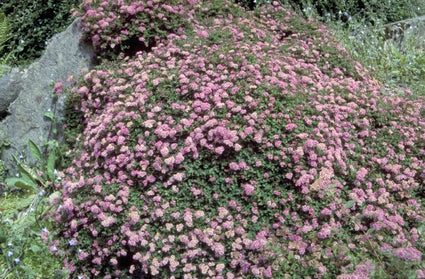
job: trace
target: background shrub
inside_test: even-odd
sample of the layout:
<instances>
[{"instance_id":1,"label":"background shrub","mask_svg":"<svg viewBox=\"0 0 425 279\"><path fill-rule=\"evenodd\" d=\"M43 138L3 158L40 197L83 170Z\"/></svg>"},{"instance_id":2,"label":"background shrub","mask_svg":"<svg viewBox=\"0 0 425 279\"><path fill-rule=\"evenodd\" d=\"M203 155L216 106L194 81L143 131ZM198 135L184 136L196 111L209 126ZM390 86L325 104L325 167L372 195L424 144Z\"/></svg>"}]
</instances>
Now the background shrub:
<instances>
[{"instance_id":1,"label":"background shrub","mask_svg":"<svg viewBox=\"0 0 425 279\"><path fill-rule=\"evenodd\" d=\"M48 41L53 35L64 30L72 21L70 10L81 2L80 0L62 0L58 1L54 0L38 1L4 0L0 2L0 11L6 15L10 23L10 31L11 37L7 42L5 46L0 52L0 57L4 57L11 53L8 63L12 65L25 65L29 64L35 59L41 56L42 52L45 48Z\"/></svg>"},{"instance_id":2,"label":"background shrub","mask_svg":"<svg viewBox=\"0 0 425 279\"><path fill-rule=\"evenodd\" d=\"M425 5L423 1L417 0L404 0L396 1L392 0L386 1L362 0L346 0L342 1L332 0L322 0L316 1L304 0L300 1L286 0L279 0L281 4L289 6L299 14L309 17L315 17L324 20L338 20L346 22L354 18L357 20L367 21L369 25L384 24L418 16L425 14ZM249 9L253 9L256 5L271 1L249 0L234 0Z\"/></svg>"},{"instance_id":3,"label":"background shrub","mask_svg":"<svg viewBox=\"0 0 425 279\"><path fill-rule=\"evenodd\" d=\"M308 16L314 15L322 19L326 19L332 17L332 20L338 19L346 22L354 18L358 19L362 18L372 25L380 24L384 24L422 15L425 13L425 6L423 1L414 0L388 1L353 0L339 1L331 0L309 1L293 1L289 0L288 3L293 7Z\"/></svg>"}]
</instances>

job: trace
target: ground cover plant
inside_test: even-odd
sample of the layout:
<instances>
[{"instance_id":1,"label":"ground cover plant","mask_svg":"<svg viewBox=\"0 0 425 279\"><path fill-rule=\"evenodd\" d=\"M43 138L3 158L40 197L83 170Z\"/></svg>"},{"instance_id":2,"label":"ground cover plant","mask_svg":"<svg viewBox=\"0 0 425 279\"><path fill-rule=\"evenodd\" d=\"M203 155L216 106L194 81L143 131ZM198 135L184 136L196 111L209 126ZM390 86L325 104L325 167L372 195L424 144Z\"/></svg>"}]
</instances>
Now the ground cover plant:
<instances>
[{"instance_id":1,"label":"ground cover plant","mask_svg":"<svg viewBox=\"0 0 425 279\"><path fill-rule=\"evenodd\" d=\"M424 278L424 225L423 192L425 140L424 101L420 96L413 101L410 90L397 94L382 94L378 83L369 78L368 70L353 59L335 40L325 26L313 20L305 20L274 2L249 12L224 0L202 1L191 0L162 5L159 1L85 1L78 13L89 38L105 53L117 54L119 59L88 72L72 88L72 98L82 118L71 127L83 127L76 137L73 162L58 187L62 188L62 197L57 200L58 210L53 216L60 227L55 240L50 243L51 250L66 257L65 263L73 278L305 278L309 276L317 278L368 278ZM168 22L166 27L150 22L153 17ZM56 92L63 91L59 82L55 87ZM127 51L135 44L135 51Z\"/></svg>"},{"instance_id":2,"label":"ground cover plant","mask_svg":"<svg viewBox=\"0 0 425 279\"><path fill-rule=\"evenodd\" d=\"M56 279L65 278L68 271L63 269L63 257L51 257L48 243L52 238L50 231L54 230L55 222L44 217L56 208L48 203L61 193L54 191L53 182L61 179L55 168L60 166L60 156L57 146L57 142L52 140L41 149L33 142L29 143L32 155L37 163L31 168L26 157L15 157L18 172L12 177L4 178L7 171L0 160L0 278L5 279L34 279L51 278ZM9 142L0 142L0 151L8 146Z\"/></svg>"},{"instance_id":3,"label":"ground cover plant","mask_svg":"<svg viewBox=\"0 0 425 279\"><path fill-rule=\"evenodd\" d=\"M49 232L54 229L54 222L42 220L45 213L49 208L48 203L49 199L44 191L35 192L4 193L0 198L0 278L8 279L23 278L65 278L66 270L63 270L63 259L59 257L52 257L47 242L49 236Z\"/></svg>"}]
</instances>

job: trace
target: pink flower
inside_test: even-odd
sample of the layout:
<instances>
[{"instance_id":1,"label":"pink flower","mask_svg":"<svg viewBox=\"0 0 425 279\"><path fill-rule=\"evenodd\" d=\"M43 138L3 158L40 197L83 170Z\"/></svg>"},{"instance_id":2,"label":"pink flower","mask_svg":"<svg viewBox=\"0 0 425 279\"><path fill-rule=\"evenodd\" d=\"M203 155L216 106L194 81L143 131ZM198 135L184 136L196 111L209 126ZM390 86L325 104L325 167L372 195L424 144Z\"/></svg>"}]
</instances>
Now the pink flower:
<instances>
[{"instance_id":1,"label":"pink flower","mask_svg":"<svg viewBox=\"0 0 425 279\"><path fill-rule=\"evenodd\" d=\"M93 259L92 262L93 263L97 265L101 265L102 261L100 257L97 257Z\"/></svg>"},{"instance_id":2,"label":"pink flower","mask_svg":"<svg viewBox=\"0 0 425 279\"><path fill-rule=\"evenodd\" d=\"M135 10L134 6L132 5L128 6L127 5L126 10L129 15L134 15L136 11Z\"/></svg>"},{"instance_id":3,"label":"pink flower","mask_svg":"<svg viewBox=\"0 0 425 279\"><path fill-rule=\"evenodd\" d=\"M357 180L362 181L364 181L365 177L366 176L368 172L367 169L366 169L362 167L363 168L361 168L357 171L357 175L356 176Z\"/></svg>"},{"instance_id":4,"label":"pink flower","mask_svg":"<svg viewBox=\"0 0 425 279\"><path fill-rule=\"evenodd\" d=\"M421 270L419 269L417 270L416 271L416 275L417 277L415 278L421 279L425 278L425 269Z\"/></svg>"},{"instance_id":5,"label":"pink flower","mask_svg":"<svg viewBox=\"0 0 425 279\"><path fill-rule=\"evenodd\" d=\"M269 266L264 270L263 274L265 278L272 278L272 270L270 266Z\"/></svg>"},{"instance_id":6,"label":"pink flower","mask_svg":"<svg viewBox=\"0 0 425 279\"><path fill-rule=\"evenodd\" d=\"M111 257L110 262L112 266L116 266L118 263L117 259L116 258L112 258Z\"/></svg>"},{"instance_id":7,"label":"pink flower","mask_svg":"<svg viewBox=\"0 0 425 279\"><path fill-rule=\"evenodd\" d=\"M169 166L174 164L175 162L175 157L171 157L173 156L166 158L164 161L165 164Z\"/></svg>"},{"instance_id":8,"label":"pink flower","mask_svg":"<svg viewBox=\"0 0 425 279\"><path fill-rule=\"evenodd\" d=\"M225 222L224 222L222 226L223 226L224 229L229 230L233 228L233 222L231 221L227 221Z\"/></svg>"},{"instance_id":9,"label":"pink flower","mask_svg":"<svg viewBox=\"0 0 425 279\"><path fill-rule=\"evenodd\" d=\"M260 133L256 133L254 136L254 141L258 143L261 143L262 141L262 135Z\"/></svg>"},{"instance_id":10,"label":"pink flower","mask_svg":"<svg viewBox=\"0 0 425 279\"><path fill-rule=\"evenodd\" d=\"M162 209L158 208L155 210L155 216L157 216L159 218L163 216L164 215L164 211Z\"/></svg>"},{"instance_id":11,"label":"pink flower","mask_svg":"<svg viewBox=\"0 0 425 279\"><path fill-rule=\"evenodd\" d=\"M321 214L327 216L331 215L332 213L332 211L328 208L324 208L323 210L322 208Z\"/></svg>"},{"instance_id":12,"label":"pink flower","mask_svg":"<svg viewBox=\"0 0 425 279\"><path fill-rule=\"evenodd\" d=\"M134 225L135 224L140 220L140 216L137 211L131 211L129 214L130 222L129 220L130 225Z\"/></svg>"},{"instance_id":13,"label":"pink flower","mask_svg":"<svg viewBox=\"0 0 425 279\"><path fill-rule=\"evenodd\" d=\"M86 86L84 86L80 88L77 90L77 93L84 95L88 94L89 90Z\"/></svg>"},{"instance_id":14,"label":"pink flower","mask_svg":"<svg viewBox=\"0 0 425 279\"><path fill-rule=\"evenodd\" d=\"M297 125L293 123L290 123L286 125L285 128L286 130L290 132L294 130L297 126Z\"/></svg>"},{"instance_id":15,"label":"pink flower","mask_svg":"<svg viewBox=\"0 0 425 279\"><path fill-rule=\"evenodd\" d=\"M248 196L252 195L254 193L255 187L251 184L246 183L248 184L243 184L242 186L244 189L244 193Z\"/></svg>"},{"instance_id":16,"label":"pink flower","mask_svg":"<svg viewBox=\"0 0 425 279\"><path fill-rule=\"evenodd\" d=\"M222 218L226 217L229 213L229 211L224 207L219 207L218 210L218 215L221 219Z\"/></svg>"},{"instance_id":17,"label":"pink flower","mask_svg":"<svg viewBox=\"0 0 425 279\"><path fill-rule=\"evenodd\" d=\"M63 83L60 81L58 82L54 85L54 93L58 94L62 93L63 89Z\"/></svg>"},{"instance_id":18,"label":"pink flower","mask_svg":"<svg viewBox=\"0 0 425 279\"><path fill-rule=\"evenodd\" d=\"M137 253L133 255L133 259L136 261L140 261L138 260L142 259L142 256L138 251Z\"/></svg>"},{"instance_id":19,"label":"pink flower","mask_svg":"<svg viewBox=\"0 0 425 279\"><path fill-rule=\"evenodd\" d=\"M143 125L147 128L152 128L154 123L157 121L150 119L152 120L147 120L143 122Z\"/></svg>"},{"instance_id":20,"label":"pink flower","mask_svg":"<svg viewBox=\"0 0 425 279\"><path fill-rule=\"evenodd\" d=\"M184 173L179 172L179 173L174 174L173 177L175 180L180 182L182 181L184 177Z\"/></svg>"},{"instance_id":21,"label":"pink flower","mask_svg":"<svg viewBox=\"0 0 425 279\"><path fill-rule=\"evenodd\" d=\"M165 147L161 148L160 152L163 157L165 157L169 155L169 151L168 147Z\"/></svg>"},{"instance_id":22,"label":"pink flower","mask_svg":"<svg viewBox=\"0 0 425 279\"><path fill-rule=\"evenodd\" d=\"M310 174L306 173L304 174L296 181L295 185L298 186L304 186L308 184L311 180L311 179L315 178Z\"/></svg>"},{"instance_id":23,"label":"pink flower","mask_svg":"<svg viewBox=\"0 0 425 279\"><path fill-rule=\"evenodd\" d=\"M84 261L89 255L89 253L81 251L78 255L78 257L80 261Z\"/></svg>"},{"instance_id":24,"label":"pink flower","mask_svg":"<svg viewBox=\"0 0 425 279\"><path fill-rule=\"evenodd\" d=\"M209 37L209 35L208 31L204 30L199 30L196 32L198 36L199 36L203 39L205 39Z\"/></svg>"},{"instance_id":25,"label":"pink flower","mask_svg":"<svg viewBox=\"0 0 425 279\"><path fill-rule=\"evenodd\" d=\"M370 273L375 269L375 267L373 263L369 260L368 259L365 263L357 265L355 270L354 274L353 274L355 278L369 278Z\"/></svg>"},{"instance_id":26,"label":"pink flower","mask_svg":"<svg viewBox=\"0 0 425 279\"><path fill-rule=\"evenodd\" d=\"M107 227L108 227L115 223L115 218L111 217L112 216L108 216L103 220L101 222L102 226Z\"/></svg>"},{"instance_id":27,"label":"pink flower","mask_svg":"<svg viewBox=\"0 0 425 279\"><path fill-rule=\"evenodd\" d=\"M198 218L204 217L205 214L204 211L200 210L197 210L194 215L197 219Z\"/></svg>"},{"instance_id":28,"label":"pink flower","mask_svg":"<svg viewBox=\"0 0 425 279\"><path fill-rule=\"evenodd\" d=\"M331 233L331 228L326 222L322 227L320 231L318 233L318 237L319 239L323 239L329 237Z\"/></svg>"},{"instance_id":29,"label":"pink flower","mask_svg":"<svg viewBox=\"0 0 425 279\"><path fill-rule=\"evenodd\" d=\"M225 250L224 246L220 243L216 243L218 242L214 243L212 247L211 248L215 253L216 256L220 257L224 255L225 251Z\"/></svg>"},{"instance_id":30,"label":"pink flower","mask_svg":"<svg viewBox=\"0 0 425 279\"><path fill-rule=\"evenodd\" d=\"M218 146L220 147L215 148L215 152L220 155L224 152L224 147L222 146Z\"/></svg>"},{"instance_id":31,"label":"pink flower","mask_svg":"<svg viewBox=\"0 0 425 279\"><path fill-rule=\"evenodd\" d=\"M103 20L98 21L100 22L98 23L101 28L106 29L109 25L110 24L106 21L102 19Z\"/></svg>"},{"instance_id":32,"label":"pink flower","mask_svg":"<svg viewBox=\"0 0 425 279\"><path fill-rule=\"evenodd\" d=\"M399 258L405 261L421 261L422 257L422 252L421 252L415 248L410 246L411 247L399 248L395 249L393 252L394 255Z\"/></svg>"},{"instance_id":33,"label":"pink flower","mask_svg":"<svg viewBox=\"0 0 425 279\"><path fill-rule=\"evenodd\" d=\"M72 221L71 219L70 226L71 230L76 230L77 228L78 223L77 222L74 218Z\"/></svg>"},{"instance_id":34,"label":"pink flower","mask_svg":"<svg viewBox=\"0 0 425 279\"><path fill-rule=\"evenodd\" d=\"M186 224L188 227L192 227L193 223L192 216L192 212L188 209L186 209L183 218L186 223Z\"/></svg>"},{"instance_id":35,"label":"pink flower","mask_svg":"<svg viewBox=\"0 0 425 279\"><path fill-rule=\"evenodd\" d=\"M184 160L184 157L182 153L178 152L180 153L177 153L175 157L175 162L173 163L177 164L181 164Z\"/></svg>"},{"instance_id":36,"label":"pink flower","mask_svg":"<svg viewBox=\"0 0 425 279\"><path fill-rule=\"evenodd\" d=\"M239 164L235 162L231 162L229 165L230 169L234 170L236 171L240 169Z\"/></svg>"}]
</instances>

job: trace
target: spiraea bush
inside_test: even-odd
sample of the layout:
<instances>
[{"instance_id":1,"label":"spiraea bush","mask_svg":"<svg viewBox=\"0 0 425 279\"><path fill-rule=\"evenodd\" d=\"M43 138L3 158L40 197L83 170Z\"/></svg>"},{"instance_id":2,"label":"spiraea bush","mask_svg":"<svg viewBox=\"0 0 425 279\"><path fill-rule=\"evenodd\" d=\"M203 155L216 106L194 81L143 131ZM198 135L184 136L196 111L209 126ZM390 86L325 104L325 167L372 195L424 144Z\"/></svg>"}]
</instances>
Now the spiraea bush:
<instances>
[{"instance_id":1,"label":"spiraea bush","mask_svg":"<svg viewBox=\"0 0 425 279\"><path fill-rule=\"evenodd\" d=\"M98 1L90 4L85 1L80 5L81 10L75 10L73 15L81 16L82 22L81 26L87 35L85 39L91 41L100 55L109 58L116 58L116 55L123 52L127 54L133 54L142 50L147 51L154 47L159 40L164 38L170 33L181 32L188 22L185 18L190 10L190 7L195 1L178 1L174 0L161 5L161 1L111 1L111 3Z\"/></svg>"},{"instance_id":2,"label":"spiraea bush","mask_svg":"<svg viewBox=\"0 0 425 279\"><path fill-rule=\"evenodd\" d=\"M378 83L369 78L368 70L353 59L334 39L326 27L312 20L305 20L274 2L249 12L225 0L203 1L189 0L182 4L164 4L160 1L86 1L80 11L87 34L105 52L116 50L125 29L141 43L155 40L148 52L141 51L130 56L118 55L119 59L90 71L77 81L71 91L80 119L81 132L76 138L73 161L61 183L62 197L56 201L59 207L53 218L58 222L56 238L50 245L52 251L66 257L65 264L74 278L194 278L314 278L423 277L425 272L423 261L425 220L423 182L425 175L425 104L422 97L412 101L408 90L398 95L382 94ZM138 10L146 12L151 19L168 17L170 26L165 30L136 16ZM176 14L183 14L185 23L181 29L175 27L184 19L174 20ZM118 34L112 32L111 24L117 24ZM131 11L134 21L125 20Z\"/></svg>"}]
</instances>

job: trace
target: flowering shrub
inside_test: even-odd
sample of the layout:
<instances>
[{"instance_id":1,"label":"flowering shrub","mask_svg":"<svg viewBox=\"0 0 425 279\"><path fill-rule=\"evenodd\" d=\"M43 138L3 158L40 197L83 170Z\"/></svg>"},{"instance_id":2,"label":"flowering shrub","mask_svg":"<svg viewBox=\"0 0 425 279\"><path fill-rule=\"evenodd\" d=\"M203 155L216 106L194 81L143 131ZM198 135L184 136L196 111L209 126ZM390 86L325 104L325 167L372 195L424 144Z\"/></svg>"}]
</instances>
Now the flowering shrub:
<instances>
[{"instance_id":1,"label":"flowering shrub","mask_svg":"<svg viewBox=\"0 0 425 279\"><path fill-rule=\"evenodd\" d=\"M99 53L108 56L124 51L130 54L142 50L147 50L153 47L159 39L162 39L172 32L181 32L188 23L186 17L190 18L192 11L190 5L195 4L197 0L175 1L167 1L167 4L162 4L162 1L155 0L149 1L128 1L122 0L106 1L96 1L86 0L82 2L80 10L74 10L74 15L81 16L82 23L81 28L85 33L86 39L90 40L97 49Z\"/></svg>"},{"instance_id":2,"label":"flowering shrub","mask_svg":"<svg viewBox=\"0 0 425 279\"><path fill-rule=\"evenodd\" d=\"M284 278L292 276L323 278L359 276L366 277L382 270L398 274L381 260L389 255L408 264L410 273L423 274L424 228L423 192L425 141L424 101L409 99L409 90L403 95L382 95L378 84L369 78L367 70L351 59L345 50L335 42L325 27L316 22L301 19L275 2L247 13L229 2L216 0L193 6L188 19L193 27L157 40L150 52L142 52L88 72L72 89L73 98L81 100L76 109L80 111L84 128L77 139L72 167L68 169L61 185L63 193L55 219L61 227L51 249L67 256L66 264L75 278L147 278ZM104 9L124 10L123 6L103 4ZM209 13L209 9L219 7L221 14Z\"/></svg>"}]
</instances>

